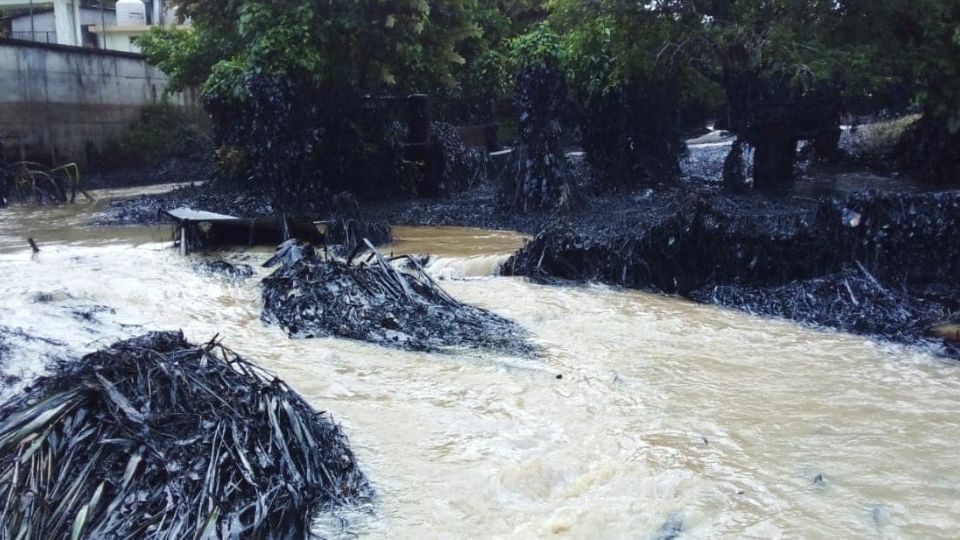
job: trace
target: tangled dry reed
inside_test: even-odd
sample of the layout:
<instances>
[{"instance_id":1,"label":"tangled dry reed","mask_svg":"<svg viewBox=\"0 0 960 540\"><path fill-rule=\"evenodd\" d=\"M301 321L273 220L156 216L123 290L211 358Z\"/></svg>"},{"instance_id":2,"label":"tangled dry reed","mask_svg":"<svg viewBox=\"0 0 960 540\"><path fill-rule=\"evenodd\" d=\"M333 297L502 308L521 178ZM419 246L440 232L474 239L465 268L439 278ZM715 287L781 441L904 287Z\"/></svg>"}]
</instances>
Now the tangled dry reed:
<instances>
[{"instance_id":1,"label":"tangled dry reed","mask_svg":"<svg viewBox=\"0 0 960 540\"><path fill-rule=\"evenodd\" d=\"M370 495L369 485L359 469L340 428L324 413L317 412L284 383L213 341L201 346L190 345L179 332L154 332L59 365L52 376L42 378L0 409L0 538L308 538L312 518L322 509L363 500Z\"/></svg>"}]
</instances>

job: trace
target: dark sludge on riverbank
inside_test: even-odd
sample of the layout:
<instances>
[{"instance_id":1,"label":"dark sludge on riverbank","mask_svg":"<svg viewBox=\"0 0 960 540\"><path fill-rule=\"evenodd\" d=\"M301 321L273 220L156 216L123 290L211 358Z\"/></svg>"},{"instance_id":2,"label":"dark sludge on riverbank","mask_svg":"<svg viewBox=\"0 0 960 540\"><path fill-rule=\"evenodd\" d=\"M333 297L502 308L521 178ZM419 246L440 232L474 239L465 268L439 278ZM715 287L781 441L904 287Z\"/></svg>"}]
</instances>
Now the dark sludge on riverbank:
<instances>
[{"instance_id":1,"label":"dark sludge on riverbank","mask_svg":"<svg viewBox=\"0 0 960 540\"><path fill-rule=\"evenodd\" d=\"M59 538L180 538L184 537L309 538L312 519L322 511L367 502L373 494L349 447L347 438L327 413L315 411L285 383L233 353L215 340L199 346L188 343L180 332L154 332L110 346L76 360L64 360L0 408L0 500L4 501L1 525L4 537Z\"/></svg>"},{"instance_id":2,"label":"dark sludge on riverbank","mask_svg":"<svg viewBox=\"0 0 960 540\"><path fill-rule=\"evenodd\" d=\"M456 347L489 350L527 356L535 354L537 348L528 341L529 333L518 324L481 308L462 303L450 296L426 273L419 260L412 256L383 257L367 242L371 252L359 255L355 252L345 259L322 259L316 256L306 256L281 267L262 281L263 318L266 322L280 325L293 337L304 338L334 336L360 340L389 347L420 351L440 351Z\"/></svg>"},{"instance_id":3,"label":"dark sludge on riverbank","mask_svg":"<svg viewBox=\"0 0 960 540\"><path fill-rule=\"evenodd\" d=\"M628 218L611 216L607 223L589 219L574 220L548 227L504 264L503 273L545 280L593 281L687 297L694 300L910 344L927 343L940 346L943 353L960 357L958 347L930 337L931 327L950 322L960 307L960 246L954 240L960 227L960 192L919 193L861 193L829 199L737 197L707 191L691 194L672 193L655 198Z\"/></svg>"}]
</instances>

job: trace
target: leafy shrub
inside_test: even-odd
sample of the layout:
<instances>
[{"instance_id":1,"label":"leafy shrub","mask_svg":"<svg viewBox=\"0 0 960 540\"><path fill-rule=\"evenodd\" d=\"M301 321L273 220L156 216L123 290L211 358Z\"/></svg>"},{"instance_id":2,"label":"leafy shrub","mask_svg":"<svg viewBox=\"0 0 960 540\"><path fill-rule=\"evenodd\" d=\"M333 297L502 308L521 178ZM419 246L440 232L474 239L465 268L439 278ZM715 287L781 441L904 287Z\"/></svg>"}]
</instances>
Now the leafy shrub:
<instances>
[{"instance_id":1,"label":"leafy shrub","mask_svg":"<svg viewBox=\"0 0 960 540\"><path fill-rule=\"evenodd\" d=\"M105 148L103 163L109 166L126 166L155 164L169 158L183 158L208 154L212 151L212 146L209 123L205 114L199 109L168 104L148 106L142 112L141 119L130 127L120 136L109 142Z\"/></svg>"}]
</instances>

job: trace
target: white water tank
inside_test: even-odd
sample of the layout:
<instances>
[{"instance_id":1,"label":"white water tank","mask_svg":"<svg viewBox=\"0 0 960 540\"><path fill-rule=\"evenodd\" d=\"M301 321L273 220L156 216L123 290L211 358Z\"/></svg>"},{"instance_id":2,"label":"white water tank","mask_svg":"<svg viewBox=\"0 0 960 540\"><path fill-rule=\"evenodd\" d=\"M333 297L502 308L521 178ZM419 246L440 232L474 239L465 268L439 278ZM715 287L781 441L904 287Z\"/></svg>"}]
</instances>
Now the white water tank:
<instances>
[{"instance_id":1,"label":"white water tank","mask_svg":"<svg viewBox=\"0 0 960 540\"><path fill-rule=\"evenodd\" d=\"M118 27L141 26L145 26L147 23L146 8L144 3L140 0L118 0L116 3L116 18Z\"/></svg>"}]
</instances>

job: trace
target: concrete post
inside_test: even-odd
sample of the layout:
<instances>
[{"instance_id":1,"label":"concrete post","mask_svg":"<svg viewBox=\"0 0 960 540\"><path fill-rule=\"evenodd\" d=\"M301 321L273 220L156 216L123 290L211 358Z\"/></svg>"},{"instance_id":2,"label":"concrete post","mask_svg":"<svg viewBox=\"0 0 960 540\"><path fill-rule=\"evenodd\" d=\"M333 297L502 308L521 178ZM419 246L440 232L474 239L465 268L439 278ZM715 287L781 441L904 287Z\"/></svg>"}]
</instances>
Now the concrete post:
<instances>
[{"instance_id":1,"label":"concrete post","mask_svg":"<svg viewBox=\"0 0 960 540\"><path fill-rule=\"evenodd\" d=\"M72 0L73 8L73 12L74 46L83 46L83 41L81 23L80 0Z\"/></svg>"},{"instance_id":2,"label":"concrete post","mask_svg":"<svg viewBox=\"0 0 960 540\"><path fill-rule=\"evenodd\" d=\"M74 16L71 4L68 0L54 0L54 16L56 37L58 44L67 45L75 45L73 37L75 31L74 26Z\"/></svg>"}]
</instances>

